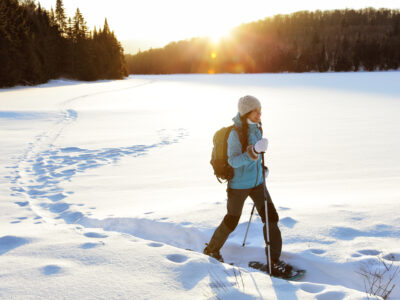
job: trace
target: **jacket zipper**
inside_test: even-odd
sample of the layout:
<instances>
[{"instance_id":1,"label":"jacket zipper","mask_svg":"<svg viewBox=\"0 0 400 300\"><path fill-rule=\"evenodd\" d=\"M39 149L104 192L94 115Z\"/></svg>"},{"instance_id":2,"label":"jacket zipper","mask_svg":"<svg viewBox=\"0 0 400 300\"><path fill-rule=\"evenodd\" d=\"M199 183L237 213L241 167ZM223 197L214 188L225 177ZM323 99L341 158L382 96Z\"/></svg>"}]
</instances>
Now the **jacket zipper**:
<instances>
[{"instance_id":1,"label":"jacket zipper","mask_svg":"<svg viewBox=\"0 0 400 300\"><path fill-rule=\"evenodd\" d=\"M255 184L254 188L255 187L257 186L259 171L259 158L256 163L257 165L257 175ZM257 137L257 134L256 135Z\"/></svg>"}]
</instances>

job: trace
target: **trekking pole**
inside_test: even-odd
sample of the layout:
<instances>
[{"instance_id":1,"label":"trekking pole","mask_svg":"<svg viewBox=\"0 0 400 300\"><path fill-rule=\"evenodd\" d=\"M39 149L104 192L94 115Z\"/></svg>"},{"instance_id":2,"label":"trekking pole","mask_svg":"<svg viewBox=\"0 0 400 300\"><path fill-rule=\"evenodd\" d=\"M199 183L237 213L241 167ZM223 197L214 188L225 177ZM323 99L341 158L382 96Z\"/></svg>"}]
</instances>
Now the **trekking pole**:
<instances>
[{"instance_id":1,"label":"trekking pole","mask_svg":"<svg viewBox=\"0 0 400 300\"><path fill-rule=\"evenodd\" d=\"M268 269L270 277L272 273L271 268L271 250L270 241L269 226L268 213L268 209L267 194L265 176L265 172L263 172L263 184L264 192L265 206L265 210L266 230L267 240L268 258L267 256L269 271ZM261 153L262 157L262 163L263 169L265 169L264 152Z\"/></svg>"},{"instance_id":2,"label":"trekking pole","mask_svg":"<svg viewBox=\"0 0 400 300\"><path fill-rule=\"evenodd\" d=\"M247 237L249 229L251 222L255 207L255 204L253 204L253 206L250 217L247 227L245 236L243 242L242 247L246 246L245 245L245 244ZM268 176L269 172L268 168L263 166L263 167L265 178L263 176L264 180Z\"/></svg>"},{"instance_id":3,"label":"trekking pole","mask_svg":"<svg viewBox=\"0 0 400 300\"><path fill-rule=\"evenodd\" d=\"M246 233L244 239L242 246L244 247L245 245L246 240L248 233L252 217L254 212L255 206L255 204L253 204L253 206L250 217L247 227Z\"/></svg>"}]
</instances>

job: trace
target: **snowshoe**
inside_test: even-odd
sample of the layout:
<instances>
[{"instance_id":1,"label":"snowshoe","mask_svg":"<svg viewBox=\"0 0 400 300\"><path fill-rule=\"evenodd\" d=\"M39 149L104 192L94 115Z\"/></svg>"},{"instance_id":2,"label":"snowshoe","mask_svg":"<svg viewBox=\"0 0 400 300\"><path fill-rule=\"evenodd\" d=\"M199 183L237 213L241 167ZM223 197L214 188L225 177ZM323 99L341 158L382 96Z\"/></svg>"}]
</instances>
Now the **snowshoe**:
<instances>
[{"instance_id":1,"label":"snowshoe","mask_svg":"<svg viewBox=\"0 0 400 300\"><path fill-rule=\"evenodd\" d=\"M290 265L282 261L279 261L272 264L271 272L272 272L271 276L287 280L296 280L303 276L304 275L306 271L304 270L299 270L294 268ZM254 269L256 269L266 273L269 274L269 272L268 265L257 261L253 261L249 262L248 266Z\"/></svg>"}]
</instances>

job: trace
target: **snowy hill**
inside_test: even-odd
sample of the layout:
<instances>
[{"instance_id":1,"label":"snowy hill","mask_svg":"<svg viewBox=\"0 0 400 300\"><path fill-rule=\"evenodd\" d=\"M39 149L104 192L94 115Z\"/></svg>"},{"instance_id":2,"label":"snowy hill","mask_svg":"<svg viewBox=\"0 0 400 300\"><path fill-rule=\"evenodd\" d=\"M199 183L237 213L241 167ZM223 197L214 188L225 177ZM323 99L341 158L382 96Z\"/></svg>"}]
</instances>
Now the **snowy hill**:
<instances>
[{"instance_id":1,"label":"snowy hill","mask_svg":"<svg viewBox=\"0 0 400 300\"><path fill-rule=\"evenodd\" d=\"M0 299L316 299L320 300L367 299L363 270L391 267L384 277L385 284L400 264L400 176L400 139L400 103L399 72L365 73L206 75L135 76L121 81L102 81L91 83L58 80L36 87L19 87L0 90L0 131L2 142L0 152ZM225 214L226 186L218 183L209 164L213 134L217 129L231 124L237 109L237 99L246 94L254 95L262 101L264 135L271 142L265 159L271 172L266 183L279 214L283 240L283 260L308 271L300 281L287 282L247 268L248 260L265 260L260 217L253 218L246 247L241 247L253 202L248 198L238 226L221 251L225 261L236 265L222 264L200 253ZM396 284L388 299L400 299L400 274L390 284Z\"/></svg>"}]
</instances>

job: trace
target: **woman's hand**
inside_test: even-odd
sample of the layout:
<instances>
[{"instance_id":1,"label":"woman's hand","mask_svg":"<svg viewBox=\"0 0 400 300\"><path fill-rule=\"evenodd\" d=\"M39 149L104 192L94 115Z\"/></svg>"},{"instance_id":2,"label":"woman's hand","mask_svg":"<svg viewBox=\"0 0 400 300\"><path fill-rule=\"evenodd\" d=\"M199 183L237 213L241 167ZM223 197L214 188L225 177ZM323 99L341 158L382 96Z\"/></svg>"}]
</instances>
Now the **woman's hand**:
<instances>
[{"instance_id":1,"label":"woman's hand","mask_svg":"<svg viewBox=\"0 0 400 300\"><path fill-rule=\"evenodd\" d=\"M254 149L257 154L264 152L266 152L266 151L268 147L268 140L265 138L263 138L257 142L254 146Z\"/></svg>"}]
</instances>

